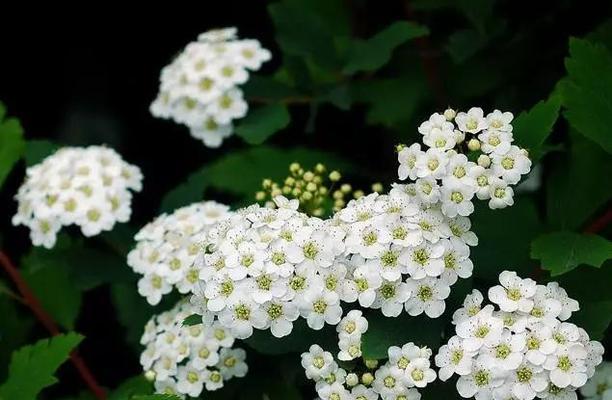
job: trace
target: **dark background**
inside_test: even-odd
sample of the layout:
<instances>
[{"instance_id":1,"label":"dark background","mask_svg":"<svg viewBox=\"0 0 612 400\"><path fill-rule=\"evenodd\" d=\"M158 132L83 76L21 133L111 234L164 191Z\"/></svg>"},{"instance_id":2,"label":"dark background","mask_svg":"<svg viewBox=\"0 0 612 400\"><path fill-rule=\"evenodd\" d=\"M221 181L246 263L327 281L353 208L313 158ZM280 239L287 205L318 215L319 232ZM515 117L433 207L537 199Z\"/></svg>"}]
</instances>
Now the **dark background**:
<instances>
[{"instance_id":1,"label":"dark background","mask_svg":"<svg viewBox=\"0 0 612 400\"><path fill-rule=\"evenodd\" d=\"M280 66L280 53L274 39L274 29L263 1L223 1L219 2L127 4L117 7L95 4L62 10L45 10L31 4L10 11L4 4L0 21L0 100L6 104L9 114L20 119L28 139L48 139L64 144L84 145L105 143L117 149L127 161L141 167L145 176L143 192L135 196L132 224L138 227L156 216L161 197L197 168L221 155L247 146L234 136L224 143L221 149L208 149L190 136L186 127L151 117L147 107L156 95L159 72L182 47L202 32L215 27L238 26L240 37L259 39L276 57L258 73L265 76ZM430 99L422 104L410 129L416 131L417 122L447 105L462 108L475 104L511 109L515 114L547 96L564 73L563 60L567 53L568 36L584 36L610 16L610 3L602 1L497 1L494 14L503 16L508 26L496 42L479 52L478 57L484 69L501 70L503 79L493 88L471 95L460 89L478 79L478 72L451 63L443 49L449 34L470 24L466 18L453 11L435 11L416 7L411 14L406 12L406 1L346 1L352 13L354 36L367 37L393 21L406 19L408 15L431 29L428 50L413 48L414 63L430 62L436 67L441 89L437 91L429 82ZM285 147L297 143L339 153L365 166L375 175L390 182L395 174L396 162L391 149L394 143L411 140L402 130L389 134L381 128L364 123L364 108L358 105L347 112L323 105L318 114L313 134L304 133L309 106L291 107L293 122L290 128L272 139L272 143ZM91 338L80 347L98 379L108 388L141 371L137 357L123 342L124 333L115 316L106 287L86 294L76 329ZM11 174L0 198L0 226L5 247L16 261L29 247L28 231L9 226L16 207L9 194L16 192L23 175L23 166ZM71 366L64 366L61 373L62 383L55 391L66 392L82 385ZM40 329L33 336L45 336ZM392 67L386 74L394 76Z\"/></svg>"}]
</instances>

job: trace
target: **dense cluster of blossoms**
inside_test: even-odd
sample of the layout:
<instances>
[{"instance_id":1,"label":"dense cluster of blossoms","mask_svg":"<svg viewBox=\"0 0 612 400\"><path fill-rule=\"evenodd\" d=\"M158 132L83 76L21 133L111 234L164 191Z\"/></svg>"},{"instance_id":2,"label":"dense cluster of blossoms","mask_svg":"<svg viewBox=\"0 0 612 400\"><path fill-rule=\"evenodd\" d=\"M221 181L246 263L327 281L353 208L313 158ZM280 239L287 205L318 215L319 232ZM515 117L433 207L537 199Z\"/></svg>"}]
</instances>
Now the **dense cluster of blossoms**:
<instances>
[{"instance_id":1,"label":"dense cluster of blossoms","mask_svg":"<svg viewBox=\"0 0 612 400\"><path fill-rule=\"evenodd\" d=\"M395 185L388 195L371 194L352 201L333 218L346 232L344 255L348 265L354 266L347 272L347 281L354 287L360 307L380 309L386 317L397 317L404 308L412 317L423 313L432 318L438 318L445 310L445 299L450 295L450 286L456 283L458 279L470 277L474 266L469 258L470 251L469 246L477 245L477 237L470 229L471 225L468 218L460 216L448 219L437 206L424 203L404 185Z\"/></svg>"},{"instance_id":2,"label":"dense cluster of blossoms","mask_svg":"<svg viewBox=\"0 0 612 400\"><path fill-rule=\"evenodd\" d=\"M269 51L261 47L260 42L254 39L238 40L236 27L206 32L200 35L197 41L189 43L184 50L167 66L161 72L159 94L150 107L151 112L155 117L170 118L176 122L188 126L192 135L201 140L209 147L219 147L224 139L233 133L232 120L246 116L248 106L238 85L245 83L249 77L249 71L258 70L262 63L270 59L271 55Z\"/></svg>"},{"instance_id":3,"label":"dense cluster of blossoms","mask_svg":"<svg viewBox=\"0 0 612 400\"><path fill-rule=\"evenodd\" d=\"M354 372L350 372L339 366L332 354L315 344L309 347L309 351L301 354L301 364L305 371L306 377L316 383L315 387L320 400L419 400L421 396L418 390L425 387L436 379L436 373L430 366L431 350L426 347L421 348L412 343L407 343L401 347L393 346L388 349L388 361L380 366L376 360L364 360L364 366L366 370L361 376ZM367 321L364 326L360 313L352 315L348 314L339 325L339 334L340 342L349 340L353 341L355 348L361 348L361 334L367 327ZM343 360L344 349L338 355L338 360ZM357 365L353 365L356 371L362 368Z\"/></svg>"},{"instance_id":4,"label":"dense cluster of blossoms","mask_svg":"<svg viewBox=\"0 0 612 400\"><path fill-rule=\"evenodd\" d=\"M30 237L34 245L52 248L55 244L58 231L64 226L75 224L79 226L84 236L93 236L112 229L116 222L127 222L131 215L131 190L139 192L142 188L142 174L138 167L128 164L114 150L101 146L90 146L85 148L73 147L66 147L45 158L42 162L27 169L25 181L19 189L15 198L18 202L18 211L11 221L15 225L21 224L30 228Z\"/></svg>"},{"instance_id":5,"label":"dense cluster of blossoms","mask_svg":"<svg viewBox=\"0 0 612 400\"><path fill-rule=\"evenodd\" d=\"M154 381L156 392L160 393L194 397L198 397L204 389L212 391L222 388L226 381L234 377L244 377L249 369L245 362L246 352L242 349L232 347L236 339L224 328L210 320L199 324L188 326L183 324L184 320L194 313L194 307L188 303L181 302L172 309L152 318L146 325L140 344L146 347L140 358L146 377Z\"/></svg>"},{"instance_id":6,"label":"dense cluster of blossoms","mask_svg":"<svg viewBox=\"0 0 612 400\"><path fill-rule=\"evenodd\" d=\"M424 202L433 203L440 202L442 212L449 217L470 215L474 211L473 196L481 200L489 200L489 207L493 209L503 208L514 204L512 186L517 184L523 175L528 174L532 165L526 151L513 144L512 113L496 110L485 116L482 109L474 107L466 113L448 109L443 114L435 113L417 129L423 136L424 149L419 142L407 147L401 147L398 156L400 164L398 173L401 180L409 179L416 182L411 184L412 189Z\"/></svg>"},{"instance_id":7,"label":"dense cluster of blossoms","mask_svg":"<svg viewBox=\"0 0 612 400\"><path fill-rule=\"evenodd\" d=\"M580 392L586 400L612 400L612 362L604 362L598 367L597 367L594 374L580 390Z\"/></svg>"},{"instance_id":8,"label":"dense cluster of blossoms","mask_svg":"<svg viewBox=\"0 0 612 400\"><path fill-rule=\"evenodd\" d=\"M248 338L255 329L270 329L274 336L281 337L290 334L294 321L300 316L306 319L309 327L318 331L326 324L337 325L343 315L341 303L359 302L361 307L380 309L385 316L398 316L404 309L411 315L425 313L434 319L443 313L451 285L460 277L469 277L472 272L468 246L477 244L477 237L471 232L469 219L463 217L447 218L435 207L425 207L408 194L402 185L398 185L387 195L372 194L351 202L331 219L323 220L297 212L298 202L279 196L274 199L277 208L269 208L256 205L240 210L211 229L204 241L205 252L197 263L201 283L193 292L204 313L211 313L239 339Z\"/></svg>"},{"instance_id":9,"label":"dense cluster of blossoms","mask_svg":"<svg viewBox=\"0 0 612 400\"><path fill-rule=\"evenodd\" d=\"M456 326L456 334L441 348L435 358L441 380L447 381L453 374L458 374L457 389L460 395L465 398L505 400L509 399L530 400L536 397L554 400L564 400L577 399L575 391L586 383L588 378L593 376L596 366L601 363L604 350L599 342L591 341L585 330L565 321L580 307L555 281L543 286L530 279L521 279L515 272L505 271L500 274L500 285L490 288L487 296L499 309L490 304L483 306L484 297L476 290L465 299L464 306L454 313L453 322Z\"/></svg>"},{"instance_id":10,"label":"dense cluster of blossoms","mask_svg":"<svg viewBox=\"0 0 612 400\"><path fill-rule=\"evenodd\" d=\"M176 287L180 293L190 293L199 280L199 269L193 264L201 250L201 243L210 229L218 222L228 217L231 213L228 206L211 201L197 203L177 209L171 214L163 214L148 224L135 235L136 247L128 254L127 263L135 272L143 275L138 284L138 291L152 305L158 304L162 297Z\"/></svg>"}]
</instances>

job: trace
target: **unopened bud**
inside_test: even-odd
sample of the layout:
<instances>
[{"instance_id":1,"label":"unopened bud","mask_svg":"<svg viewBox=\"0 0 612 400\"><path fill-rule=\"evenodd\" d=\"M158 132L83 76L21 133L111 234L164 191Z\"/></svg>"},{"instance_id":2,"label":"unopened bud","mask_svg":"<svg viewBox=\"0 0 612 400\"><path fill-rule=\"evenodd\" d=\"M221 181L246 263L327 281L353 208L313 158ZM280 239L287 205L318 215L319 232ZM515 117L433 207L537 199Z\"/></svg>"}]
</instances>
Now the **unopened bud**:
<instances>
[{"instance_id":1,"label":"unopened bud","mask_svg":"<svg viewBox=\"0 0 612 400\"><path fill-rule=\"evenodd\" d=\"M263 201L265 199L266 195L266 193L262 191L258 191L260 192L256 192L255 197L257 201Z\"/></svg>"},{"instance_id":2,"label":"unopened bud","mask_svg":"<svg viewBox=\"0 0 612 400\"><path fill-rule=\"evenodd\" d=\"M449 121L453 120L454 119L456 115L456 111L454 109L450 108L449 108L445 110L443 114L445 118Z\"/></svg>"},{"instance_id":3,"label":"unopened bud","mask_svg":"<svg viewBox=\"0 0 612 400\"><path fill-rule=\"evenodd\" d=\"M378 182L373 184L372 183L371 189L372 187L372 191L378 193L382 193L384 189L382 183Z\"/></svg>"},{"instance_id":4,"label":"unopened bud","mask_svg":"<svg viewBox=\"0 0 612 400\"><path fill-rule=\"evenodd\" d=\"M312 181L314 177L314 174L310 171L306 171L303 176L303 179L308 182Z\"/></svg>"},{"instance_id":5,"label":"unopened bud","mask_svg":"<svg viewBox=\"0 0 612 400\"><path fill-rule=\"evenodd\" d=\"M155 371L151 370L149 370L145 372L144 376L146 380L151 382L155 380L156 376L156 375Z\"/></svg>"},{"instance_id":6,"label":"unopened bud","mask_svg":"<svg viewBox=\"0 0 612 400\"><path fill-rule=\"evenodd\" d=\"M397 144L395 147L395 151L398 153L402 151L402 150L407 147L406 146L405 144Z\"/></svg>"},{"instance_id":7,"label":"unopened bud","mask_svg":"<svg viewBox=\"0 0 612 400\"><path fill-rule=\"evenodd\" d=\"M329 177L330 181L335 182L339 181L341 178L341 174L337 171L332 171L329 175Z\"/></svg>"},{"instance_id":8,"label":"unopened bud","mask_svg":"<svg viewBox=\"0 0 612 400\"><path fill-rule=\"evenodd\" d=\"M353 387L359 384L359 377L354 373L348 373L345 379L346 384L350 387Z\"/></svg>"},{"instance_id":9,"label":"unopened bud","mask_svg":"<svg viewBox=\"0 0 612 400\"><path fill-rule=\"evenodd\" d=\"M478 165L484 168L488 168L491 164L491 160L489 156L484 154L483 154L479 156L477 160Z\"/></svg>"},{"instance_id":10,"label":"unopened bud","mask_svg":"<svg viewBox=\"0 0 612 400\"><path fill-rule=\"evenodd\" d=\"M326 171L326 167L323 164L319 163L315 165L315 171L320 174L324 173Z\"/></svg>"},{"instance_id":11,"label":"unopened bud","mask_svg":"<svg viewBox=\"0 0 612 400\"><path fill-rule=\"evenodd\" d=\"M347 193L351 192L352 188L350 184L342 184L340 188L341 191L346 194Z\"/></svg>"},{"instance_id":12,"label":"unopened bud","mask_svg":"<svg viewBox=\"0 0 612 400\"><path fill-rule=\"evenodd\" d=\"M481 145L479 140L477 139L470 139L470 140L468 143L468 149L471 151L476 151L480 150Z\"/></svg>"},{"instance_id":13,"label":"unopened bud","mask_svg":"<svg viewBox=\"0 0 612 400\"><path fill-rule=\"evenodd\" d=\"M362 383L366 386L370 386L374 380L374 376L371 373L367 372L363 374L361 378Z\"/></svg>"},{"instance_id":14,"label":"unopened bud","mask_svg":"<svg viewBox=\"0 0 612 400\"><path fill-rule=\"evenodd\" d=\"M368 369L375 369L378 365L379 364L378 360L374 359L365 359L364 362L365 364Z\"/></svg>"},{"instance_id":15,"label":"unopened bud","mask_svg":"<svg viewBox=\"0 0 612 400\"><path fill-rule=\"evenodd\" d=\"M454 134L456 143L458 144L462 143L465 139L465 133L459 130L454 130Z\"/></svg>"},{"instance_id":16,"label":"unopened bud","mask_svg":"<svg viewBox=\"0 0 612 400\"><path fill-rule=\"evenodd\" d=\"M364 192L362 190L358 190L354 192L353 195L355 199L358 199L364 196Z\"/></svg>"}]
</instances>

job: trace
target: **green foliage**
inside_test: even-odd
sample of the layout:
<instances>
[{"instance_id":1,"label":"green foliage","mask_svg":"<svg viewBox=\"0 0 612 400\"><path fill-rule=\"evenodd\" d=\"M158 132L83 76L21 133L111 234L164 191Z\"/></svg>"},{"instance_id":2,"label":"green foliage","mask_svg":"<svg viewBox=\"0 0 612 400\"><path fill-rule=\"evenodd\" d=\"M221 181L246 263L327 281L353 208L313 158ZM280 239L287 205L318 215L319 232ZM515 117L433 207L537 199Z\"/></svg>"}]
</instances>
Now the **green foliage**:
<instances>
[{"instance_id":1,"label":"green foliage","mask_svg":"<svg viewBox=\"0 0 612 400\"><path fill-rule=\"evenodd\" d=\"M0 388L0 398L8 399L35 400L41 390L57 382L57 380L53 375L58 367L66 360L69 354L81 341L83 337L74 333L69 333L64 335L59 335L49 339L40 340L33 345L23 347L13 353L10 366L8 379Z\"/></svg>"},{"instance_id":2,"label":"green foliage","mask_svg":"<svg viewBox=\"0 0 612 400\"><path fill-rule=\"evenodd\" d=\"M13 167L20 158L25 149L25 141L23 137L23 130L19 121L14 118L6 118L6 110L4 104L0 102L0 187L2 187L3 183Z\"/></svg>"},{"instance_id":3,"label":"green foliage","mask_svg":"<svg viewBox=\"0 0 612 400\"><path fill-rule=\"evenodd\" d=\"M183 320L182 324L185 326L190 326L197 325L202 323L202 316L198 314L192 314Z\"/></svg>"},{"instance_id":4,"label":"green foliage","mask_svg":"<svg viewBox=\"0 0 612 400\"><path fill-rule=\"evenodd\" d=\"M180 398L176 396L172 395L164 394L149 394L151 395L147 395L139 396L141 395L134 396L133 395L132 400L180 400Z\"/></svg>"},{"instance_id":5,"label":"green foliage","mask_svg":"<svg viewBox=\"0 0 612 400\"><path fill-rule=\"evenodd\" d=\"M552 131L554 125L557 120L561 104L559 97L553 96L547 100L539 102L528 111L520 114L513 122L513 132L515 141L522 147L528 149L531 160L535 162L542 156L544 143Z\"/></svg>"},{"instance_id":6,"label":"green foliage","mask_svg":"<svg viewBox=\"0 0 612 400\"><path fill-rule=\"evenodd\" d=\"M237 135L241 137L249 144L261 144L272 135L278 131L284 129L290 122L290 116L286 106L282 104L270 104L251 111L248 114L235 129Z\"/></svg>"},{"instance_id":7,"label":"green foliage","mask_svg":"<svg viewBox=\"0 0 612 400\"><path fill-rule=\"evenodd\" d=\"M612 186L601 182L602 177L612 176L612 163L610 163L610 156L594 143L580 135L573 133L571 137L571 147L569 153L560 157L553 163L551 173L546 182L546 210L548 223L551 228L557 230L577 230L597 214L599 209L612 197Z\"/></svg>"},{"instance_id":8,"label":"green foliage","mask_svg":"<svg viewBox=\"0 0 612 400\"><path fill-rule=\"evenodd\" d=\"M391 24L368 40L354 40L349 46L346 64L342 72L348 74L352 74L359 71L374 71L378 69L389 62L393 51L397 47L411 39L427 35L429 32L427 28L412 22L400 21Z\"/></svg>"},{"instance_id":9,"label":"green foliage","mask_svg":"<svg viewBox=\"0 0 612 400\"><path fill-rule=\"evenodd\" d=\"M565 231L561 231L542 235L535 239L532 244L531 254L534 259L541 260L543 268L550 271L552 276L561 275L583 264L590 265L594 267L601 267L603 263L612 257L612 242L600 236L589 234L582 234Z\"/></svg>"},{"instance_id":10,"label":"green foliage","mask_svg":"<svg viewBox=\"0 0 612 400\"><path fill-rule=\"evenodd\" d=\"M252 336L245 340L245 343L258 352L263 354L272 355L277 355L289 353L300 353L308 350L311 344L316 343L329 351L337 346L337 336L334 327L326 326L323 330L317 331L310 329L303 318L294 322L294 327L291 334L282 338L276 338L268 331L255 330Z\"/></svg>"},{"instance_id":11,"label":"green foliage","mask_svg":"<svg viewBox=\"0 0 612 400\"><path fill-rule=\"evenodd\" d=\"M33 326L33 320L29 315L21 313L17 306L16 302L6 296L0 296L0 314L3 318L0 318L0 382L5 376L9 363L12 350L26 343L30 331Z\"/></svg>"},{"instance_id":12,"label":"green foliage","mask_svg":"<svg viewBox=\"0 0 612 400\"><path fill-rule=\"evenodd\" d=\"M403 312L397 318L389 318L384 316L379 312L373 312L366 316L369 322L368 329L362 338L362 349L363 357L369 359L382 359L388 357L387 351L390 346L401 346L406 343L413 342L420 346L428 346L435 349L439 347L442 338L441 331L444 326L442 318L432 319L424 315L412 317Z\"/></svg>"},{"instance_id":13,"label":"green foliage","mask_svg":"<svg viewBox=\"0 0 612 400\"><path fill-rule=\"evenodd\" d=\"M612 121L612 55L603 45L591 43L585 40L571 38L569 47L570 55L565 62L568 73L568 79L562 83L561 88L563 103L566 108L565 115L571 125L578 131L601 146L607 153L612 153L612 136L609 132L609 127Z\"/></svg>"},{"instance_id":14,"label":"green foliage","mask_svg":"<svg viewBox=\"0 0 612 400\"><path fill-rule=\"evenodd\" d=\"M117 388L108 395L108 400L129 400L133 399L137 396L147 395L151 395L153 392L153 387L152 383L146 380L143 375L139 375L128 379L124 382Z\"/></svg>"},{"instance_id":15,"label":"green foliage","mask_svg":"<svg viewBox=\"0 0 612 400\"><path fill-rule=\"evenodd\" d=\"M31 166L36 164L40 162L45 158L53 153L61 146L48 140L27 140L24 156L25 161L27 166Z\"/></svg>"},{"instance_id":16,"label":"green foliage","mask_svg":"<svg viewBox=\"0 0 612 400\"><path fill-rule=\"evenodd\" d=\"M255 200L251 196L260 188L262 179L267 178L277 180L283 177L289 164L296 161L304 165L313 165L319 162L326 164L330 169L347 170L354 170L349 162L341 158L325 152L303 148L282 149L271 147L257 147L230 153L223 157L208 164L188 177L187 181L175 188L164 197L161 208L165 211L169 211L192 202L201 200L205 190L211 187L230 193L251 204Z\"/></svg>"}]
</instances>

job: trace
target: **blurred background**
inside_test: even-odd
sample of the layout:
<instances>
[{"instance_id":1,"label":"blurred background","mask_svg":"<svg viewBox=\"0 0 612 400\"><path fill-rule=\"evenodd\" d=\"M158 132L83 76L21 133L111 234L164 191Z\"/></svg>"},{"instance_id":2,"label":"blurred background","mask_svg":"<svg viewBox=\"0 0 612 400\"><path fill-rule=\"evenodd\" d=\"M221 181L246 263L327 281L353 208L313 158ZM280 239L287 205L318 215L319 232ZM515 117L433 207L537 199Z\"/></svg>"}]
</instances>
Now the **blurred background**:
<instances>
[{"instance_id":1,"label":"blurred background","mask_svg":"<svg viewBox=\"0 0 612 400\"><path fill-rule=\"evenodd\" d=\"M508 0L326 1L290 0L303 10L304 19L315 18L333 35L340 34L365 40L395 21L408 20L428 27L430 34L398 46L389 62L377 70L333 78L326 72L307 70L309 84L298 88L313 101L289 105L291 124L264 144L287 150L296 146L326 151L352 167L343 172L350 182L367 190L371 182L381 181L387 186L395 180L397 164L393 146L417 140L417 126L433 112L450 107L463 110L475 105L488 109L498 108L518 114L550 96L559 81L567 74L564 64L570 37L588 37L605 45L612 45L609 1L512 1ZM148 107L157 94L160 70L189 42L211 27L238 26L240 38L257 38L274 56L256 75L271 76L282 68L298 75L300 57L287 53L278 44L279 29L268 13L269 1L227 1L215 2L149 4L138 10L98 5L49 12L24 6L5 12L1 22L0 97L10 115L20 119L27 139L47 140L64 145L109 144L129 162L143 169L145 190L135 196L132 220L113 239L129 250L132 233L159 213L163 197L198 169L252 147L234 135L218 149L209 149L190 136L187 127L152 117ZM527 271L538 263L530 259L529 244L534 237L561 224L555 216L571 211L572 192L563 187L568 201L560 206L547 197L557 189L546 185L554 181L565 187L576 182L555 175L556 168L567 160L568 124L560 120L550 139L551 147L528 191L516 207L493 216L487 209L473 219L478 232L488 236L474 255L476 267L485 271L475 276L475 281L490 282L496 270L486 271L494 263ZM135 284L128 277L122 286L102 285L82 293L75 329L87 337L80 350L103 386L112 387L141 371L135 339L148 314L121 315L115 305L134 302ZM24 308L0 298L0 311L6 311L0 323L0 382L4 374L10 348L46 336ZM9 224L17 206L11 197L23 180L24 164L10 174L0 196L0 229L3 247L16 261L28 255L30 245L27 229ZM73 394L83 386L70 364L60 370L60 384L47 392L49 399ZM607 207L609 187L598 202L562 227L579 230ZM204 192L207 197L243 204L247 200L213 185ZM603 157L601 166L590 165L609 186L610 158ZM595 282L607 281L595 271L581 270L582 276L592 276ZM111 267L127 269L118 256ZM245 96L262 94L247 86ZM589 182L575 190L589 192ZM257 169L240 171L244 174L257 174ZM566 274L568 285L577 275ZM256 182L267 176L253 176ZM503 234L514 238L505 242Z\"/></svg>"}]
</instances>

